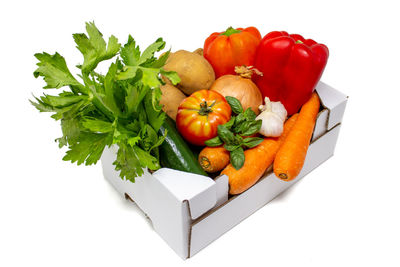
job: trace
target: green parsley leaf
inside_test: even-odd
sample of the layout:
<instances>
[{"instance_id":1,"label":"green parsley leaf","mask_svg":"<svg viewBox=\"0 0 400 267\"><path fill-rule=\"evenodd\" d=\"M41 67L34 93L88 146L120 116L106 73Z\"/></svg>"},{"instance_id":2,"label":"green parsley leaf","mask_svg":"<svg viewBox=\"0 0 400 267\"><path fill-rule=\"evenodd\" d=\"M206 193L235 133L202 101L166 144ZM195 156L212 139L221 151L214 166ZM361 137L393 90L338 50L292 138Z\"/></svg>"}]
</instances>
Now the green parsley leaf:
<instances>
[{"instance_id":1,"label":"green parsley leaf","mask_svg":"<svg viewBox=\"0 0 400 267\"><path fill-rule=\"evenodd\" d=\"M55 108L59 108L66 107L81 101L83 100L87 100L88 98L87 96L70 94L71 95L58 95L60 96L45 95L41 97L41 100L49 106L51 106Z\"/></svg>"},{"instance_id":2,"label":"green parsley leaf","mask_svg":"<svg viewBox=\"0 0 400 267\"><path fill-rule=\"evenodd\" d=\"M158 131L165 120L167 115L163 112L161 112L161 107L159 104L159 100L161 97L161 92L159 88L157 88L148 92L146 95L144 100L145 108L148 120L150 124L154 129L156 131ZM153 105L158 105L156 106Z\"/></svg>"},{"instance_id":3,"label":"green parsley leaf","mask_svg":"<svg viewBox=\"0 0 400 267\"><path fill-rule=\"evenodd\" d=\"M170 54L170 50L162 54L159 58L160 59L155 60L152 64L152 67L155 68L161 68L165 65L168 58Z\"/></svg>"},{"instance_id":4,"label":"green parsley leaf","mask_svg":"<svg viewBox=\"0 0 400 267\"><path fill-rule=\"evenodd\" d=\"M161 50L165 47L165 43L162 38L158 38L155 42L147 47L143 52L138 62L138 65L142 65L147 64L154 62L155 58L154 56L155 52L157 52Z\"/></svg>"},{"instance_id":5,"label":"green parsley leaf","mask_svg":"<svg viewBox=\"0 0 400 267\"><path fill-rule=\"evenodd\" d=\"M38 110L41 112L56 112L56 109L52 106L45 103L45 102L38 98L34 96L33 97L35 98L36 102L31 100L29 100L32 105Z\"/></svg>"},{"instance_id":6,"label":"green parsley leaf","mask_svg":"<svg viewBox=\"0 0 400 267\"><path fill-rule=\"evenodd\" d=\"M80 124L79 120L77 118L73 117L74 118L69 118L61 119L61 125L63 136L55 140L58 141L59 145L60 148L64 146L73 145L77 144L77 143L79 139L80 132L81 134Z\"/></svg>"},{"instance_id":7,"label":"green parsley leaf","mask_svg":"<svg viewBox=\"0 0 400 267\"><path fill-rule=\"evenodd\" d=\"M152 146L157 143L158 140L158 136L155 130L148 124L146 124L144 128L141 129L141 141L142 139L141 146L147 151L149 151Z\"/></svg>"},{"instance_id":8,"label":"green parsley leaf","mask_svg":"<svg viewBox=\"0 0 400 267\"><path fill-rule=\"evenodd\" d=\"M133 146L133 149L140 159L140 161L142 168L148 167L151 170L156 170L160 168L161 167L157 159L151 155L150 154L149 152L145 151L137 146Z\"/></svg>"},{"instance_id":9,"label":"green parsley leaf","mask_svg":"<svg viewBox=\"0 0 400 267\"><path fill-rule=\"evenodd\" d=\"M158 139L149 150L149 152L151 152L156 148L157 148L163 143L167 136L168 132L166 129L164 133L162 136L158 137Z\"/></svg>"},{"instance_id":10,"label":"green parsley leaf","mask_svg":"<svg viewBox=\"0 0 400 267\"><path fill-rule=\"evenodd\" d=\"M144 172L138 156L132 147L127 145L123 143L119 143L119 148L117 154L117 158L114 162L115 170L120 171L120 178L128 180L135 183L135 177L142 176Z\"/></svg>"},{"instance_id":11,"label":"green parsley leaf","mask_svg":"<svg viewBox=\"0 0 400 267\"><path fill-rule=\"evenodd\" d=\"M99 160L104 149L106 145L110 145L111 143L110 134L99 134L82 132L79 137L79 141L75 144L69 146L69 149L63 159L63 160L67 161L71 161L72 163L77 162L78 165L85 163L85 165L90 165L94 164Z\"/></svg>"},{"instance_id":12,"label":"green parsley leaf","mask_svg":"<svg viewBox=\"0 0 400 267\"><path fill-rule=\"evenodd\" d=\"M114 97L115 83L115 78L117 71L117 65L114 63L112 63L105 77L104 82L104 88L105 94L103 100L104 104L114 113L119 115L120 111L116 104L116 102Z\"/></svg>"},{"instance_id":13,"label":"green parsley leaf","mask_svg":"<svg viewBox=\"0 0 400 267\"><path fill-rule=\"evenodd\" d=\"M130 114L138 111L139 105L150 90L150 88L146 86L147 87L141 86L133 86L129 84L128 84L126 88L127 92L126 99L125 98L127 113Z\"/></svg>"},{"instance_id":14,"label":"green parsley leaf","mask_svg":"<svg viewBox=\"0 0 400 267\"><path fill-rule=\"evenodd\" d=\"M179 83L180 79L176 72L163 70L162 68L169 56L169 51L163 55L158 59L153 55L165 47L165 42L160 38L156 40L156 42L147 47L141 56L139 47L135 45L134 39L130 36L127 42L121 50L121 56L126 65L117 76L117 80L123 80L132 79L141 74L143 86L147 86L151 88L156 88L163 84L159 74L163 75L171 80L173 84Z\"/></svg>"},{"instance_id":15,"label":"green parsley leaf","mask_svg":"<svg viewBox=\"0 0 400 267\"><path fill-rule=\"evenodd\" d=\"M108 133L114 130L113 124L107 121L99 120L98 119L85 117L81 121L83 127L88 130L92 132L99 133Z\"/></svg>"},{"instance_id":16,"label":"green parsley leaf","mask_svg":"<svg viewBox=\"0 0 400 267\"><path fill-rule=\"evenodd\" d=\"M140 68L139 70L141 71L143 76L142 81L144 86L147 86L151 88L156 88L160 86L162 84L160 79L159 74L160 70L159 69L151 68Z\"/></svg>"},{"instance_id":17,"label":"green parsley leaf","mask_svg":"<svg viewBox=\"0 0 400 267\"><path fill-rule=\"evenodd\" d=\"M53 88L57 89L67 85L82 86L73 76L70 72L67 66L64 58L59 54L57 52L53 55L44 52L42 53L38 53L34 55L39 61L37 64L38 68L34 72L34 77L36 78L40 76L44 77L44 79L47 84L43 89L48 89Z\"/></svg>"},{"instance_id":18,"label":"green parsley leaf","mask_svg":"<svg viewBox=\"0 0 400 267\"><path fill-rule=\"evenodd\" d=\"M121 52L120 53L121 57L123 60L124 64L130 66L134 66L138 65L138 62L140 58L140 50L139 46L136 46L136 42L135 41L131 35L129 35L127 43L121 48Z\"/></svg>"},{"instance_id":19,"label":"green parsley leaf","mask_svg":"<svg viewBox=\"0 0 400 267\"><path fill-rule=\"evenodd\" d=\"M89 36L89 37L85 34L73 34L74 39L78 49L84 56L84 61L81 67L83 73L88 73L94 69L101 61L109 59L115 56L118 52L121 46L118 42L117 38L113 36L110 37L107 46L102 36L101 32L95 26L94 22L86 23L86 30Z\"/></svg>"},{"instance_id":20,"label":"green parsley leaf","mask_svg":"<svg viewBox=\"0 0 400 267\"><path fill-rule=\"evenodd\" d=\"M174 85L178 84L181 80L177 73L174 71L166 71L162 69L160 71L161 74L170 80L173 85Z\"/></svg>"}]
</instances>

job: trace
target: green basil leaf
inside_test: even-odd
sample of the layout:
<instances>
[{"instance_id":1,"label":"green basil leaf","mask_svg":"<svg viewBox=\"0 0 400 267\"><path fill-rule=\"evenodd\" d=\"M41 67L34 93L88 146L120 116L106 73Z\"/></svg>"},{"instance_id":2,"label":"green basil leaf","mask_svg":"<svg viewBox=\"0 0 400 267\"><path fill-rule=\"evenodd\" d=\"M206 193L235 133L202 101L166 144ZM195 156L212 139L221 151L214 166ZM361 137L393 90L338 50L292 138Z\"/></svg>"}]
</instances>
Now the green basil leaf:
<instances>
[{"instance_id":1,"label":"green basil leaf","mask_svg":"<svg viewBox=\"0 0 400 267\"><path fill-rule=\"evenodd\" d=\"M239 133L239 132L241 128L241 124L246 121L246 119L244 115L244 113L240 113L240 114L236 116L234 124L232 128L234 133Z\"/></svg>"},{"instance_id":2,"label":"green basil leaf","mask_svg":"<svg viewBox=\"0 0 400 267\"><path fill-rule=\"evenodd\" d=\"M239 147L231 152L230 153L230 161L233 166L236 170L238 170L244 165L245 157L244 152L242 147Z\"/></svg>"},{"instance_id":3,"label":"green basil leaf","mask_svg":"<svg viewBox=\"0 0 400 267\"><path fill-rule=\"evenodd\" d=\"M245 138L243 141L243 145L249 148L252 148L257 146L265 139L258 137L248 137L250 138Z\"/></svg>"},{"instance_id":4,"label":"green basil leaf","mask_svg":"<svg viewBox=\"0 0 400 267\"><path fill-rule=\"evenodd\" d=\"M243 141L243 138L239 135L235 135L235 142L233 142L237 145L242 145Z\"/></svg>"},{"instance_id":5,"label":"green basil leaf","mask_svg":"<svg viewBox=\"0 0 400 267\"><path fill-rule=\"evenodd\" d=\"M253 110L249 107L249 109L248 107L244 113L244 115L247 121L253 121L255 120L257 116Z\"/></svg>"},{"instance_id":6,"label":"green basil leaf","mask_svg":"<svg viewBox=\"0 0 400 267\"><path fill-rule=\"evenodd\" d=\"M239 145L229 144L225 144L224 147L225 149L231 152L235 150L239 147L241 146Z\"/></svg>"},{"instance_id":7,"label":"green basil leaf","mask_svg":"<svg viewBox=\"0 0 400 267\"><path fill-rule=\"evenodd\" d=\"M262 122L261 120L255 120L257 121L250 122L248 127L241 129L241 131L240 131L242 136L249 136L254 134L258 132L259 132L260 128L261 128Z\"/></svg>"},{"instance_id":8,"label":"green basil leaf","mask_svg":"<svg viewBox=\"0 0 400 267\"><path fill-rule=\"evenodd\" d=\"M252 122L247 121L243 121L234 128L234 132L236 133L240 133L240 134L245 131L251 126Z\"/></svg>"},{"instance_id":9,"label":"green basil leaf","mask_svg":"<svg viewBox=\"0 0 400 267\"><path fill-rule=\"evenodd\" d=\"M235 122L235 116L232 116L230 120L226 123L224 125L226 128L231 129Z\"/></svg>"},{"instance_id":10,"label":"green basil leaf","mask_svg":"<svg viewBox=\"0 0 400 267\"><path fill-rule=\"evenodd\" d=\"M217 131L218 133L218 135L224 143L229 144L231 144L235 142L235 137L234 135L229 129L222 125L218 125Z\"/></svg>"},{"instance_id":11,"label":"green basil leaf","mask_svg":"<svg viewBox=\"0 0 400 267\"><path fill-rule=\"evenodd\" d=\"M223 144L223 141L217 136L213 138L206 141L205 140L205 145L211 147L215 147L219 146Z\"/></svg>"},{"instance_id":12,"label":"green basil leaf","mask_svg":"<svg viewBox=\"0 0 400 267\"><path fill-rule=\"evenodd\" d=\"M225 97L228 103L231 107L232 111L237 114L239 114L243 112L243 108L240 102L237 98L231 96L227 96Z\"/></svg>"}]
</instances>

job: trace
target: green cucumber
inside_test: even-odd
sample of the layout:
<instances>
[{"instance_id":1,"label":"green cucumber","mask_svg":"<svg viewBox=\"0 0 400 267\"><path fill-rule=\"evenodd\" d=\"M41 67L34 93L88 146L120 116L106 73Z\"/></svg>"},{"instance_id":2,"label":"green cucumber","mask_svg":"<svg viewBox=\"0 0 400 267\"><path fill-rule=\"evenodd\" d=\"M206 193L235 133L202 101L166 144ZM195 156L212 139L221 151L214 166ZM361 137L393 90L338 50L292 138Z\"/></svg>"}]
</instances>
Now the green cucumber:
<instances>
[{"instance_id":1,"label":"green cucumber","mask_svg":"<svg viewBox=\"0 0 400 267\"><path fill-rule=\"evenodd\" d=\"M165 131L167 131L167 135L164 141L159 148L160 156L160 162L163 167L165 167L182 171L208 176L206 172L203 170L196 157L188 145L182 137L178 132L176 128L175 123L172 119L167 116L167 118L163 124L160 129L161 134L165 135Z\"/></svg>"}]
</instances>

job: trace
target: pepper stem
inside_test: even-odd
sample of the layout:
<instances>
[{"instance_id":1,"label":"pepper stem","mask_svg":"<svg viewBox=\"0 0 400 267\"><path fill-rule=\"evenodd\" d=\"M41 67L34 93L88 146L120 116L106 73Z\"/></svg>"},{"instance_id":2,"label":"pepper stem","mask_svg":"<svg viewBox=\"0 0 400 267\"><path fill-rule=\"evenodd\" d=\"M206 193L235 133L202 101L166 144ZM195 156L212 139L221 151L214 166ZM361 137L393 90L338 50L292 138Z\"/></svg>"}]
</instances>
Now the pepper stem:
<instances>
[{"instance_id":1,"label":"pepper stem","mask_svg":"<svg viewBox=\"0 0 400 267\"><path fill-rule=\"evenodd\" d=\"M252 66L246 66L242 65L244 66L235 66L235 72L240 76L243 78L246 78L251 79L251 78L253 74L254 73L260 76L264 76L262 75L264 74L257 69Z\"/></svg>"},{"instance_id":2,"label":"pepper stem","mask_svg":"<svg viewBox=\"0 0 400 267\"><path fill-rule=\"evenodd\" d=\"M226 31L220 34L221 35L229 36L233 34L240 33L241 31L242 30L237 30L232 27L229 27Z\"/></svg>"}]
</instances>

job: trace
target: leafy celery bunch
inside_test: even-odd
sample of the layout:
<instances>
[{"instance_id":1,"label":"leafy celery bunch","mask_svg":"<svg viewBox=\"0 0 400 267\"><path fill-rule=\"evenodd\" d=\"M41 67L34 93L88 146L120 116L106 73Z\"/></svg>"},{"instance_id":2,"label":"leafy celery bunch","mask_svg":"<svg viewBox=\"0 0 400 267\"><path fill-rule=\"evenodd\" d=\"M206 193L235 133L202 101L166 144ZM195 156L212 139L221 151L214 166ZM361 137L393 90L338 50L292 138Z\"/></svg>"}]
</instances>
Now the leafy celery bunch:
<instances>
[{"instance_id":1,"label":"leafy celery bunch","mask_svg":"<svg viewBox=\"0 0 400 267\"><path fill-rule=\"evenodd\" d=\"M68 88L57 95L44 94L29 101L41 112L52 112L51 118L61 122L63 136L57 139L60 148L67 146L68 150L63 160L89 165L94 164L99 160L105 147L114 144L118 145L117 159L114 163L116 170L120 171L121 178L134 182L135 178L143 174L143 168L154 170L160 168L158 148L165 139L165 135L160 135L158 130L163 123L166 115L162 111L159 103L161 96L160 86L163 82L160 75L167 77L174 85L180 81L176 73L162 70L170 52L169 50L157 59L154 54L165 48L165 43L161 37L142 52L130 35L127 42L123 47L115 36L111 36L106 44L101 33L96 27L94 23L86 23L87 35L82 33L73 35L77 47L83 56L83 64L76 66L80 70L79 79L73 76L67 66L65 59L57 52L53 55L44 52L36 54L38 68L34 72L35 78L42 76L47 85L43 89L58 89L64 87ZM95 71L99 63L114 58L107 73L103 75Z\"/></svg>"}]
</instances>

